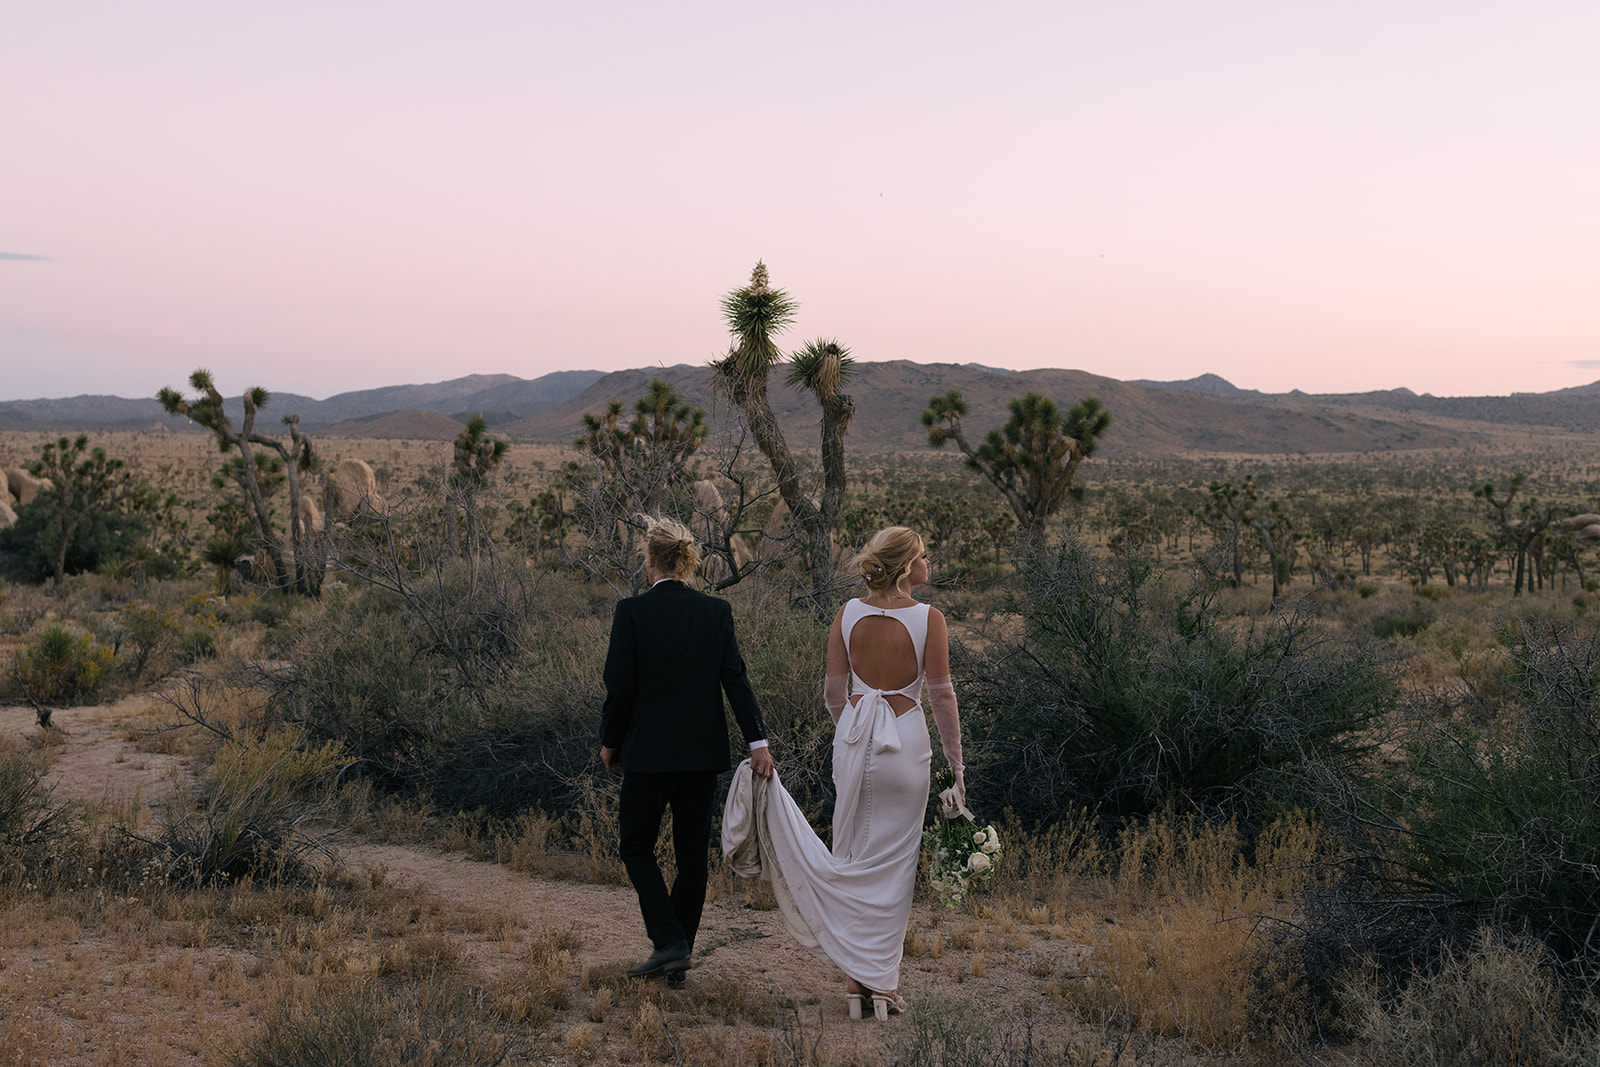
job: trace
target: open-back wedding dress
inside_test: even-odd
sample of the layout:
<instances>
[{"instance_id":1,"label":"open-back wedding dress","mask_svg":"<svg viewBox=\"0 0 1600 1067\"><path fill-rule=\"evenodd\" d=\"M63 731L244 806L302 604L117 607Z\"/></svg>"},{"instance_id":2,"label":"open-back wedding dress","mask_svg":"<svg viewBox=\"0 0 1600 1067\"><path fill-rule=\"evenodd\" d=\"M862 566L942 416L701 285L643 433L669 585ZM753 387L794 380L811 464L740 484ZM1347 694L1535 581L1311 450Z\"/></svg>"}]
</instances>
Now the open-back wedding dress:
<instances>
[{"instance_id":1,"label":"open-back wedding dress","mask_svg":"<svg viewBox=\"0 0 1600 1067\"><path fill-rule=\"evenodd\" d=\"M855 623L872 614L896 619L907 629L916 652L917 679L900 689L884 691L867 686L851 669L851 695L836 726L833 748L833 775L836 792L831 850L821 841L775 774L770 782L753 777L748 760L739 766L727 800L722 831L724 852L736 874L769 878L788 930L803 945L834 963L847 975L873 991L896 991L929 793L931 751L929 729L921 704L929 607L921 603L898 609L878 608L853 599L844 607L840 622L847 650ZM916 702L898 717L888 697L899 695Z\"/></svg>"}]
</instances>

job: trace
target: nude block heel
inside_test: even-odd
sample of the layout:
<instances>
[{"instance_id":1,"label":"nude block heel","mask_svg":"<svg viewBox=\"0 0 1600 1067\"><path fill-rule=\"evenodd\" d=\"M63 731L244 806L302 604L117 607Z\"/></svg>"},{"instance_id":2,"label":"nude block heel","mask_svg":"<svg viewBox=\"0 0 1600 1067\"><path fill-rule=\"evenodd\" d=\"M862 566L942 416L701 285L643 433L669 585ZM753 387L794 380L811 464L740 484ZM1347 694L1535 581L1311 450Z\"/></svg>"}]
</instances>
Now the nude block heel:
<instances>
[{"instance_id":1,"label":"nude block heel","mask_svg":"<svg viewBox=\"0 0 1600 1067\"><path fill-rule=\"evenodd\" d=\"M904 1014L909 1008L908 1003L897 994L872 994L874 1017L881 1021L886 1021L890 1013L897 1014Z\"/></svg>"},{"instance_id":2,"label":"nude block heel","mask_svg":"<svg viewBox=\"0 0 1600 1067\"><path fill-rule=\"evenodd\" d=\"M849 1019L858 1021L863 1018L862 994L848 993L846 994L849 1013Z\"/></svg>"}]
</instances>

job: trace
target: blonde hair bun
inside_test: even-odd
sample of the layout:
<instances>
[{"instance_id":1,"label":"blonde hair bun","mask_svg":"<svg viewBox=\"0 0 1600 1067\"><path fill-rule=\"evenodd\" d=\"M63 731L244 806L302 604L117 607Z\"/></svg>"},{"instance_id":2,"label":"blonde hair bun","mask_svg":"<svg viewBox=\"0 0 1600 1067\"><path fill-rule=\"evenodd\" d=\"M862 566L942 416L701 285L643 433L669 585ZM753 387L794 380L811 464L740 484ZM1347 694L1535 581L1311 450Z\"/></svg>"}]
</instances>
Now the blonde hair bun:
<instances>
[{"instance_id":1,"label":"blonde hair bun","mask_svg":"<svg viewBox=\"0 0 1600 1067\"><path fill-rule=\"evenodd\" d=\"M683 581L693 575L698 568L700 559L697 545L690 530L682 523L670 518L646 516L645 546L647 554L656 564L658 568L667 572L676 580Z\"/></svg>"},{"instance_id":2,"label":"blonde hair bun","mask_svg":"<svg viewBox=\"0 0 1600 1067\"><path fill-rule=\"evenodd\" d=\"M912 566L925 550L923 540L915 531L903 526L894 526L882 530L874 535L854 558L851 565L857 569L868 588L874 595L887 593L898 588L898 583L909 574Z\"/></svg>"}]
</instances>

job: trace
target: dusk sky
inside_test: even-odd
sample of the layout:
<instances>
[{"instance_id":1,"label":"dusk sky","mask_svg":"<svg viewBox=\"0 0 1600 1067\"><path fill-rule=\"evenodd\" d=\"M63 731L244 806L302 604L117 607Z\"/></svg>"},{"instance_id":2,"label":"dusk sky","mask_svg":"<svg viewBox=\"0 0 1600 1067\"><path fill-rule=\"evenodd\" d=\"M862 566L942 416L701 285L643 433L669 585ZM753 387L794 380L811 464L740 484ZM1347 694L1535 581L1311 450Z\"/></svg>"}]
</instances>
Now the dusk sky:
<instances>
[{"instance_id":1,"label":"dusk sky","mask_svg":"<svg viewBox=\"0 0 1600 1067\"><path fill-rule=\"evenodd\" d=\"M51 3L0 4L0 399L102 393L142 397L204 365L230 394L253 384L311 395L483 373L704 363L727 349L717 298L745 281L758 256L803 306L786 346L834 336L862 359L1077 368L1122 379L1220 374L1244 388L1325 392L1403 387L1444 395L1542 391L1600 380L1600 4L1175 2L997 4L415 3Z\"/></svg>"}]
</instances>

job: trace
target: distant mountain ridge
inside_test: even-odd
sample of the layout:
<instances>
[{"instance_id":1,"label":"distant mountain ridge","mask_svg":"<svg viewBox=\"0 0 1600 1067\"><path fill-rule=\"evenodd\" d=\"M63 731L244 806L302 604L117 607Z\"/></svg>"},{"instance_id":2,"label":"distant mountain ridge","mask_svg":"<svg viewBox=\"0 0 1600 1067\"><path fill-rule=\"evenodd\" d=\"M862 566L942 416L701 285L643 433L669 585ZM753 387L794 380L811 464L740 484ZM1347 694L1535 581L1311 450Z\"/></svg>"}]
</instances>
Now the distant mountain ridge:
<instances>
[{"instance_id":1,"label":"distant mountain ridge","mask_svg":"<svg viewBox=\"0 0 1600 1067\"><path fill-rule=\"evenodd\" d=\"M1176 381L1132 380L1126 384L1155 388L1159 388L1198 393L1203 395L1240 397L1265 395L1258 390L1240 388L1215 373L1206 373L1194 378Z\"/></svg>"},{"instance_id":2,"label":"distant mountain ridge","mask_svg":"<svg viewBox=\"0 0 1600 1067\"><path fill-rule=\"evenodd\" d=\"M1214 373L1180 381L1120 381L1080 371L1057 369L1016 371L976 364L923 364L903 360L858 363L847 389L857 405L847 438L853 448L880 449L927 448L920 416L930 397L960 388L968 404L966 435L974 441L1005 422L1009 400L1034 390L1065 406L1085 396L1098 396L1116 419L1100 454L1110 457L1157 456L1189 451L1256 454L1286 454L1458 447L1473 442L1472 425L1523 426L1600 433L1600 383L1545 393L1487 397L1435 397L1401 389L1349 394L1266 393L1241 389ZM276 426L282 414L299 413L304 429L329 435L450 440L472 414L483 414L493 429L516 438L568 443L580 433L584 413L600 412L614 399L630 409L654 377L668 381L684 401L706 409L714 433L737 417L713 391L709 366L682 364L611 372L563 370L529 380L507 374L469 375L443 382L388 386L342 393L321 401L291 393L274 394L264 412L266 424ZM155 400L84 396L71 398L0 402L0 430L51 432L86 430L197 429L185 420L165 417ZM773 410L794 447L815 447L818 411L811 396L785 386L776 372L769 387ZM229 398L230 414L239 416L237 395Z\"/></svg>"},{"instance_id":3,"label":"distant mountain ridge","mask_svg":"<svg viewBox=\"0 0 1600 1067\"><path fill-rule=\"evenodd\" d=\"M283 414L300 414L302 427L316 431L341 423L411 410L448 415L495 412L498 419L521 418L561 404L603 376L605 372L585 370L557 371L529 380L506 374L470 375L442 382L391 386L341 393L321 401L291 392L272 392L264 414L275 425ZM181 429L190 428L187 419L167 417L155 400L94 396L0 402L0 430ZM232 419L242 418L242 385L236 392L224 392L225 405Z\"/></svg>"},{"instance_id":4,"label":"distant mountain ridge","mask_svg":"<svg viewBox=\"0 0 1600 1067\"><path fill-rule=\"evenodd\" d=\"M1074 370L1028 370L999 375L972 366L891 361L857 364L847 388L857 407L846 436L850 447L883 450L928 448L920 417L931 397L959 388L969 408L964 424L969 441L1006 422L1009 400L1034 390L1067 405L1085 396L1096 396L1110 409L1115 420L1099 454L1108 457L1162 456L1189 451L1260 453L1340 452L1453 447L1458 436L1403 419L1375 417L1357 412L1308 414L1261 399L1212 396L1137 385ZM709 367L679 365L671 367L612 372L566 403L503 427L510 436L550 441L573 440L580 432L584 413L599 413L613 399L627 406L643 395L651 378L665 379L684 401L706 409L714 434L732 414L712 390ZM793 447L816 447L817 405L809 395L782 385L776 374L768 390L773 412Z\"/></svg>"}]
</instances>

